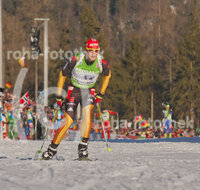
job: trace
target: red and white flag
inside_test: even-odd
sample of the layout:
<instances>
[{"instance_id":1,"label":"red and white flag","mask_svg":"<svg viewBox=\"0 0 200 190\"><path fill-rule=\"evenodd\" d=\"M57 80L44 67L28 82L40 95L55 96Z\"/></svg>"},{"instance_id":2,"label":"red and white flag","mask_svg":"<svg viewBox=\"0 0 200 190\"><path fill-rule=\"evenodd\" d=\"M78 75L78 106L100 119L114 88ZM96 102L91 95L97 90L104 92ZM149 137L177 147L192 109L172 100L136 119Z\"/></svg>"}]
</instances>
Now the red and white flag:
<instances>
[{"instance_id":1,"label":"red and white flag","mask_svg":"<svg viewBox=\"0 0 200 190\"><path fill-rule=\"evenodd\" d=\"M27 91L22 97L20 100L20 105L22 105L24 107L28 105L30 105L29 92Z\"/></svg>"},{"instance_id":2,"label":"red and white flag","mask_svg":"<svg viewBox=\"0 0 200 190\"><path fill-rule=\"evenodd\" d=\"M142 114L141 114L137 116L136 116L134 120L134 122L139 123L137 122L142 121Z\"/></svg>"}]
</instances>

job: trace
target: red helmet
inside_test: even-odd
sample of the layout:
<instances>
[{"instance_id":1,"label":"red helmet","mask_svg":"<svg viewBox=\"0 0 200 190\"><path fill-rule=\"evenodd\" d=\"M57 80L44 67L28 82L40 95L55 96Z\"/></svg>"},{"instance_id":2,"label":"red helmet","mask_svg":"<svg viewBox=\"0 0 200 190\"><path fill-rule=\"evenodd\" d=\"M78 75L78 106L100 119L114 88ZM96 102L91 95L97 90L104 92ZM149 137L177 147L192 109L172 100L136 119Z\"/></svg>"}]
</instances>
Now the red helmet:
<instances>
[{"instance_id":1,"label":"red helmet","mask_svg":"<svg viewBox=\"0 0 200 190\"><path fill-rule=\"evenodd\" d=\"M89 39L86 44L86 48L87 50L90 49L100 50L99 43L96 39Z\"/></svg>"}]
</instances>

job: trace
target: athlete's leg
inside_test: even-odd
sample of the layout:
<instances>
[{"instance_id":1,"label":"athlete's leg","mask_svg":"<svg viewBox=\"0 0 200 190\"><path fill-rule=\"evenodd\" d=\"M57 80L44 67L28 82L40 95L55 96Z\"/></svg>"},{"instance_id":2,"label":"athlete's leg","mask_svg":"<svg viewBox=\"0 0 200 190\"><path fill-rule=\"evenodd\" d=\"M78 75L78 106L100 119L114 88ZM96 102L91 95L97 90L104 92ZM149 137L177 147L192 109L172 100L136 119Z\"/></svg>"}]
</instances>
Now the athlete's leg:
<instances>
[{"instance_id":1,"label":"athlete's leg","mask_svg":"<svg viewBox=\"0 0 200 190\"><path fill-rule=\"evenodd\" d=\"M89 137L91 127L92 117L92 110L94 106L94 96L91 95L90 90L81 90L82 102L81 100L82 106L82 115L81 130L81 134L82 138L81 141L78 146L78 156L81 157L88 157L88 150L87 152Z\"/></svg>"},{"instance_id":2,"label":"athlete's leg","mask_svg":"<svg viewBox=\"0 0 200 190\"><path fill-rule=\"evenodd\" d=\"M166 120L165 125L165 134L167 138L167 132L169 132L169 137L173 137L171 135L171 121L170 120Z\"/></svg>"},{"instance_id":3,"label":"athlete's leg","mask_svg":"<svg viewBox=\"0 0 200 190\"><path fill-rule=\"evenodd\" d=\"M171 139L172 136L172 132L171 134L172 130L171 125L171 120L168 120L169 132L169 136Z\"/></svg>"},{"instance_id":4,"label":"athlete's leg","mask_svg":"<svg viewBox=\"0 0 200 190\"><path fill-rule=\"evenodd\" d=\"M89 105L85 107L82 110L82 114L83 118L81 119L83 119L81 125L81 136L84 138L89 138L90 131L91 127L92 115L92 110L94 107L94 105Z\"/></svg>"},{"instance_id":5,"label":"athlete's leg","mask_svg":"<svg viewBox=\"0 0 200 190\"><path fill-rule=\"evenodd\" d=\"M25 131L26 138L29 139L29 128L30 127L26 126Z\"/></svg>"},{"instance_id":6,"label":"athlete's leg","mask_svg":"<svg viewBox=\"0 0 200 190\"><path fill-rule=\"evenodd\" d=\"M34 138L34 126L32 120L29 124L29 130L30 134L28 135L30 135L30 139L33 140Z\"/></svg>"},{"instance_id":7,"label":"athlete's leg","mask_svg":"<svg viewBox=\"0 0 200 190\"><path fill-rule=\"evenodd\" d=\"M81 126L81 134L82 138L81 141L78 146L78 155L80 158L84 157L88 157L88 150L87 152L89 137L91 126L91 115L92 115L91 113L94 106L95 105L89 105L85 107L82 110L82 114L83 116Z\"/></svg>"},{"instance_id":8,"label":"athlete's leg","mask_svg":"<svg viewBox=\"0 0 200 190\"><path fill-rule=\"evenodd\" d=\"M42 156L44 160L45 159L51 159L57 152L57 148L61 141L64 137L68 129L69 129L73 122L75 116L75 112L78 104L80 101L80 93L74 93L72 92L70 97L66 100L66 106L64 114L65 116L65 125L59 128L56 132L53 139L51 144L49 146L47 150L47 151L44 152Z\"/></svg>"},{"instance_id":9,"label":"athlete's leg","mask_svg":"<svg viewBox=\"0 0 200 190\"><path fill-rule=\"evenodd\" d=\"M73 120L68 113L64 113L66 121L66 124L62 127L59 128L56 132L52 141L47 150L43 153L42 158L47 160L52 158L57 152L57 148L61 141L64 137L66 133L66 132L70 127L73 122Z\"/></svg>"},{"instance_id":10,"label":"athlete's leg","mask_svg":"<svg viewBox=\"0 0 200 190\"><path fill-rule=\"evenodd\" d=\"M165 121L164 125L164 129L165 135L164 134L165 138L167 137L168 129L169 128L168 125L168 121L169 120Z\"/></svg>"},{"instance_id":11,"label":"athlete's leg","mask_svg":"<svg viewBox=\"0 0 200 190\"><path fill-rule=\"evenodd\" d=\"M73 120L68 113L64 113L66 120L66 124L64 126L57 129L56 133L52 142L57 145L59 144L64 137L68 129L69 129L73 122Z\"/></svg>"}]
</instances>

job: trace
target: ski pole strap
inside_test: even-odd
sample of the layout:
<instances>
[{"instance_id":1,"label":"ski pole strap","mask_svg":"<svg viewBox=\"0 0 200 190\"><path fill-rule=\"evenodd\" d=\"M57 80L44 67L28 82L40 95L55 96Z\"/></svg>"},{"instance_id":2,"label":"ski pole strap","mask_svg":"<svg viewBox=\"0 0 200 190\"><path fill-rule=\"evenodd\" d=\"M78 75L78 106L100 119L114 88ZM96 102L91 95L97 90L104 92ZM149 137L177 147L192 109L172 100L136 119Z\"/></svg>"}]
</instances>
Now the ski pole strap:
<instances>
[{"instance_id":1,"label":"ski pole strap","mask_svg":"<svg viewBox=\"0 0 200 190\"><path fill-rule=\"evenodd\" d=\"M58 111L59 109L57 109L53 119L52 120L53 123L56 118L58 113Z\"/></svg>"},{"instance_id":2,"label":"ski pole strap","mask_svg":"<svg viewBox=\"0 0 200 190\"><path fill-rule=\"evenodd\" d=\"M66 99L69 99L74 88L73 86L69 86L68 89L68 91Z\"/></svg>"},{"instance_id":3,"label":"ski pole strap","mask_svg":"<svg viewBox=\"0 0 200 190\"><path fill-rule=\"evenodd\" d=\"M62 97L61 96L57 96L59 97L56 97L56 101L62 101Z\"/></svg>"},{"instance_id":4,"label":"ski pole strap","mask_svg":"<svg viewBox=\"0 0 200 190\"><path fill-rule=\"evenodd\" d=\"M99 112L100 120L102 118L101 111L99 104L100 103L95 104L97 105L97 108Z\"/></svg>"},{"instance_id":5,"label":"ski pole strap","mask_svg":"<svg viewBox=\"0 0 200 190\"><path fill-rule=\"evenodd\" d=\"M102 100L103 99L103 95L99 94L95 96L97 97L95 98L98 98Z\"/></svg>"},{"instance_id":6,"label":"ski pole strap","mask_svg":"<svg viewBox=\"0 0 200 190\"><path fill-rule=\"evenodd\" d=\"M63 100L62 96L57 96L59 97L56 97L57 104L60 108L61 106L62 108Z\"/></svg>"}]
</instances>

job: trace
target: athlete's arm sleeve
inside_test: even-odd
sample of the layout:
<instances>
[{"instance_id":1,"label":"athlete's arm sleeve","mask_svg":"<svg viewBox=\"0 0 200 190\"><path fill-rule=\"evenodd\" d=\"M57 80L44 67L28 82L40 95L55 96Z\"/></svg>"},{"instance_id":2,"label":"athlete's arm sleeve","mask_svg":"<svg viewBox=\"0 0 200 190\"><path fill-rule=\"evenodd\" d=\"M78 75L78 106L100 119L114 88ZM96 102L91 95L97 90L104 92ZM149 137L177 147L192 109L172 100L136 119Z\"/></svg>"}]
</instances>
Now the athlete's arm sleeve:
<instances>
[{"instance_id":1,"label":"athlete's arm sleeve","mask_svg":"<svg viewBox=\"0 0 200 190\"><path fill-rule=\"evenodd\" d=\"M66 80L67 76L70 76L73 69L76 63L75 59L71 60L73 61L66 60L66 62L63 68L62 67L62 71L60 71L59 76L57 87L57 95L60 96L62 92L63 87Z\"/></svg>"},{"instance_id":2,"label":"athlete's arm sleeve","mask_svg":"<svg viewBox=\"0 0 200 190\"><path fill-rule=\"evenodd\" d=\"M66 80L66 76L63 76L62 71L60 71L59 76L57 87L57 95L60 96L61 96L62 91L64 84Z\"/></svg>"},{"instance_id":3,"label":"athlete's arm sleeve","mask_svg":"<svg viewBox=\"0 0 200 190\"><path fill-rule=\"evenodd\" d=\"M109 64L108 66L107 62L103 62L102 65L103 65L103 69L102 74L104 74L104 76L102 80L102 84L100 90L100 94L104 95L109 83L111 76L111 72L109 68Z\"/></svg>"}]
</instances>

